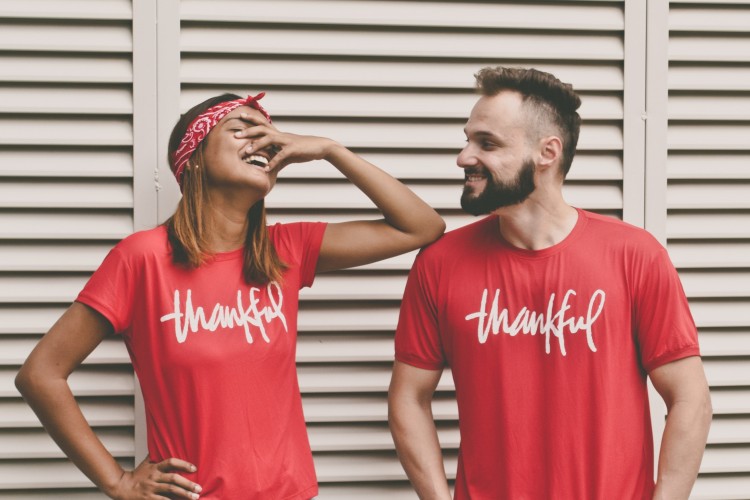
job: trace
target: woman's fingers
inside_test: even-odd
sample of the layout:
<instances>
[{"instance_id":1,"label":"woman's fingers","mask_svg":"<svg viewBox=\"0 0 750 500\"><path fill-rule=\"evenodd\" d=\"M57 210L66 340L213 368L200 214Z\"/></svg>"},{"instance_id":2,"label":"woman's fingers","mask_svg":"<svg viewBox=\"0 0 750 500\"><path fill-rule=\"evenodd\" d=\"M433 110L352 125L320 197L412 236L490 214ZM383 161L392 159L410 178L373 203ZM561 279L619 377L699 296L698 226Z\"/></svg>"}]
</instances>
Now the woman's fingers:
<instances>
[{"instance_id":1,"label":"woman's fingers","mask_svg":"<svg viewBox=\"0 0 750 500\"><path fill-rule=\"evenodd\" d=\"M176 474L163 474L161 479L155 487L155 493L169 495L169 498L184 498L194 500L199 498L200 487L196 485ZM184 480L181 483L180 479Z\"/></svg>"},{"instance_id":2,"label":"woman's fingers","mask_svg":"<svg viewBox=\"0 0 750 500\"><path fill-rule=\"evenodd\" d=\"M246 154L256 153L265 150L269 153L269 162L265 171L270 171L286 165L285 161L289 152L283 150L294 141L291 139L298 137L291 134L285 134L280 132L271 124L267 122L264 118L242 113L241 119L256 126L251 127L235 132L234 136L239 139L248 138L253 140L245 150Z\"/></svg>"},{"instance_id":3,"label":"woman's fingers","mask_svg":"<svg viewBox=\"0 0 750 500\"><path fill-rule=\"evenodd\" d=\"M161 472L169 472L173 470L180 470L191 473L196 471L197 469L194 465L186 461L176 458L168 458L156 464L157 469Z\"/></svg>"},{"instance_id":4,"label":"woman's fingers","mask_svg":"<svg viewBox=\"0 0 750 500\"><path fill-rule=\"evenodd\" d=\"M277 132L276 130L264 125L259 125L257 126L249 127L235 132L234 137L239 139L246 138L253 138L266 136L272 133Z\"/></svg>"},{"instance_id":5,"label":"woman's fingers","mask_svg":"<svg viewBox=\"0 0 750 500\"><path fill-rule=\"evenodd\" d=\"M252 142L245 150L246 154L256 153L264 150L268 153L269 161L265 171L270 171L280 166L285 166L279 163L285 159L288 149L285 144L283 147L277 137L265 136Z\"/></svg>"},{"instance_id":6,"label":"woman's fingers","mask_svg":"<svg viewBox=\"0 0 750 500\"><path fill-rule=\"evenodd\" d=\"M265 136L260 138L253 141L248 146L244 151L249 154L260 151L268 148L270 153L270 151L274 145L274 139L269 136ZM273 149L278 150L278 147L274 147Z\"/></svg>"},{"instance_id":7,"label":"woman's fingers","mask_svg":"<svg viewBox=\"0 0 750 500\"><path fill-rule=\"evenodd\" d=\"M262 125L272 129L273 130L277 130L275 126L264 117L262 116L257 116L252 114L246 113L240 113L240 119L249 123L256 125Z\"/></svg>"},{"instance_id":8,"label":"woman's fingers","mask_svg":"<svg viewBox=\"0 0 750 500\"><path fill-rule=\"evenodd\" d=\"M287 159L289 155L289 149L279 149L276 153L270 160L266 168L269 173L275 169L280 169L284 167L289 163Z\"/></svg>"},{"instance_id":9,"label":"woman's fingers","mask_svg":"<svg viewBox=\"0 0 750 500\"><path fill-rule=\"evenodd\" d=\"M331 149L335 143L329 139L321 137L297 135L281 132L269 125L257 125L234 133L236 138L251 138L251 142L245 149L246 154L256 153L264 150L269 153L269 160L266 171L282 168L291 163L301 163L324 158ZM251 118L256 121L260 121L253 117Z\"/></svg>"},{"instance_id":10,"label":"woman's fingers","mask_svg":"<svg viewBox=\"0 0 750 500\"><path fill-rule=\"evenodd\" d=\"M191 492L199 493L202 489L199 485L176 473L163 473L156 481L167 485L172 485L181 489Z\"/></svg>"},{"instance_id":11,"label":"woman's fingers","mask_svg":"<svg viewBox=\"0 0 750 500\"><path fill-rule=\"evenodd\" d=\"M183 471L191 473L197 470L193 464L177 458L170 458L156 464L156 468L160 473L156 480L160 485L158 493L167 493L184 498L195 499L199 498L199 494L202 489L201 486L172 471Z\"/></svg>"},{"instance_id":12,"label":"woman's fingers","mask_svg":"<svg viewBox=\"0 0 750 500\"><path fill-rule=\"evenodd\" d=\"M202 487L179 474L180 471L191 473L197 470L193 464L177 458L170 458L157 463L152 462L147 459L138 465L134 470L125 472L120 479L116 488L114 498L126 500L163 500L167 498L183 498L195 500L199 498Z\"/></svg>"}]
</instances>

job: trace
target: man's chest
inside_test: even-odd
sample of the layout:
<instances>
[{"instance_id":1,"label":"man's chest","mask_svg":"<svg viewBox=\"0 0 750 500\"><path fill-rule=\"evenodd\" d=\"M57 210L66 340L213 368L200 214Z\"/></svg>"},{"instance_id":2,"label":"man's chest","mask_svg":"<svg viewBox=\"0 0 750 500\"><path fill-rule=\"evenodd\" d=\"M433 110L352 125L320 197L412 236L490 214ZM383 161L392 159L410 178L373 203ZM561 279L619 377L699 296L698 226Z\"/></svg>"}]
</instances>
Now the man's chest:
<instances>
[{"instance_id":1,"label":"man's chest","mask_svg":"<svg viewBox=\"0 0 750 500\"><path fill-rule=\"evenodd\" d=\"M626 281L612 272L608 275L592 270L564 272L554 266L535 267L528 264L524 267L500 266L495 269L489 267L469 280L465 272L459 272L447 277L440 287L442 291L437 305L441 335L449 357L475 357L487 351L495 353L501 350L504 355L513 356L529 351L545 357L566 357L572 349L580 354L594 355L604 348L610 348L617 342L633 342L629 334L631 326L631 300Z\"/></svg>"}]
</instances>

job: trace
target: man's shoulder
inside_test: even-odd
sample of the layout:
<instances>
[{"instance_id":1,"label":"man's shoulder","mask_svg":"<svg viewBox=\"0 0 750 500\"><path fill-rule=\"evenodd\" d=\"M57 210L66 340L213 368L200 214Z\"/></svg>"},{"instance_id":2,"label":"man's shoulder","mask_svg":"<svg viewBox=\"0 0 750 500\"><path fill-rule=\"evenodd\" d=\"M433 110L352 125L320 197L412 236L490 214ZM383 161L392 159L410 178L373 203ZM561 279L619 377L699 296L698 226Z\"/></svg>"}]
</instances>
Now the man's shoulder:
<instances>
[{"instance_id":1,"label":"man's shoulder","mask_svg":"<svg viewBox=\"0 0 750 500\"><path fill-rule=\"evenodd\" d=\"M659 243L654 236L646 230L614 217L586 211L581 212L586 216L589 229L600 239L608 241L619 241L639 245L651 246Z\"/></svg>"},{"instance_id":2,"label":"man's shoulder","mask_svg":"<svg viewBox=\"0 0 750 500\"><path fill-rule=\"evenodd\" d=\"M666 251L665 247L647 230L613 217L589 212L583 212L587 218L587 230L588 236L585 241L587 246L604 249L613 259L617 256L631 260L647 260L662 259Z\"/></svg>"},{"instance_id":3,"label":"man's shoulder","mask_svg":"<svg viewBox=\"0 0 750 500\"><path fill-rule=\"evenodd\" d=\"M496 216L491 215L446 232L440 239L423 249L421 253L424 258L432 259L455 258L457 257L456 253L464 249L474 247L480 239L486 238L487 235L497 231L498 225Z\"/></svg>"}]
</instances>

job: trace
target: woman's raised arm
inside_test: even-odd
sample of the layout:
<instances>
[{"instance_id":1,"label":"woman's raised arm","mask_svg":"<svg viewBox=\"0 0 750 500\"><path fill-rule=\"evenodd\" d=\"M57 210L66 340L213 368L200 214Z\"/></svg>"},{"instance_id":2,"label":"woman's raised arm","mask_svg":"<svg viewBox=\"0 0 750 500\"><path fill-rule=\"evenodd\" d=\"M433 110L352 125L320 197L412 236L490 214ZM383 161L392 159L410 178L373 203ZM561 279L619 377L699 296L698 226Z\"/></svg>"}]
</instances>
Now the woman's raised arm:
<instances>
[{"instance_id":1,"label":"woman's raised arm","mask_svg":"<svg viewBox=\"0 0 750 500\"><path fill-rule=\"evenodd\" d=\"M445 223L435 211L408 188L396 179L331 139L309 136L302 136L281 132L271 125L244 113L242 118L255 125L237 133L237 137L250 137L257 138L247 152L273 148L278 152L268 162L267 170L279 169L289 164L321 159L328 161L365 194L380 210L385 218L381 220L357 221L329 224L323 239L317 268L318 272L322 272L357 266L395 256L421 247L438 239L445 230Z\"/></svg>"}]
</instances>

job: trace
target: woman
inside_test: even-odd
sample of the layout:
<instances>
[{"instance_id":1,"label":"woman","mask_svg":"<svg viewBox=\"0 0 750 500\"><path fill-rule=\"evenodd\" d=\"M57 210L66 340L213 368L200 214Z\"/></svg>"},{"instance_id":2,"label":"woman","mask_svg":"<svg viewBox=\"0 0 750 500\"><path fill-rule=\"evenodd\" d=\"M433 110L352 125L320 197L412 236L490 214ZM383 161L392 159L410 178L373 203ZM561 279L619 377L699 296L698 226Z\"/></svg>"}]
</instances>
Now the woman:
<instances>
[{"instance_id":1,"label":"woman","mask_svg":"<svg viewBox=\"0 0 750 500\"><path fill-rule=\"evenodd\" d=\"M105 493L115 499L191 498L232 499L308 499L317 495L317 484L302 410L295 366L298 289L312 284L315 273L361 265L413 250L437 239L444 231L443 219L402 184L330 139L288 134L277 130L258 101L264 94L246 98L227 94L204 101L183 115L171 133L169 163L184 194L175 213L164 225L129 236L113 249L73 303L32 352L16 378L17 387L64 452ZM82 415L67 384L67 377L109 333L122 333L142 388L146 408L149 457L133 471L124 471L102 445ZM286 164L325 158L377 205L385 219L332 224L304 223L265 225L264 198L275 184L277 174Z\"/></svg>"}]
</instances>

